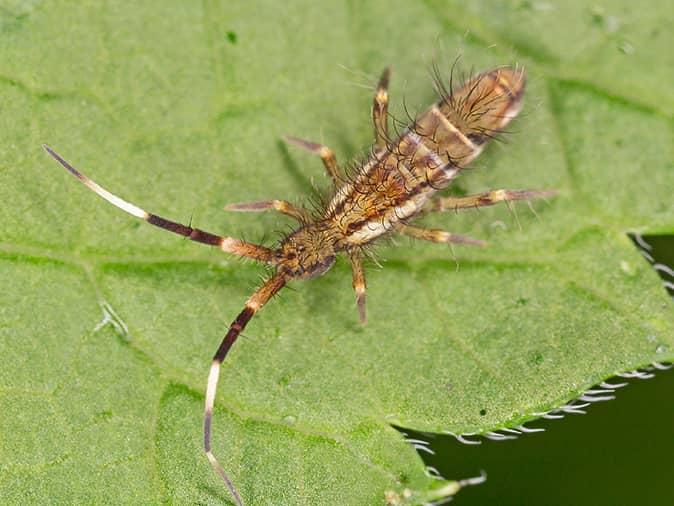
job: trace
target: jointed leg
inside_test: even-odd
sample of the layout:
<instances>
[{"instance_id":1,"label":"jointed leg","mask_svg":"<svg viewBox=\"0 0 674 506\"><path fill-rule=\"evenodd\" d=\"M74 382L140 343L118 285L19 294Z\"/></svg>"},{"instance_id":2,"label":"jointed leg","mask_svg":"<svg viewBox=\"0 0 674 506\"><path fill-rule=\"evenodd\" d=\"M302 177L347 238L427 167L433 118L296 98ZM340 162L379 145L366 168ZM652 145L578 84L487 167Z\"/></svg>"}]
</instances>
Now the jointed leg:
<instances>
[{"instance_id":1,"label":"jointed leg","mask_svg":"<svg viewBox=\"0 0 674 506\"><path fill-rule=\"evenodd\" d=\"M267 201L261 201L230 204L224 207L226 211L248 212L261 212L269 210L274 210L286 215L290 216L303 223L311 220L311 218L307 212L303 209L296 207L289 202L284 200L271 200Z\"/></svg>"},{"instance_id":2,"label":"jointed leg","mask_svg":"<svg viewBox=\"0 0 674 506\"><path fill-rule=\"evenodd\" d=\"M429 205L429 211L442 211L489 206L502 202L507 202L519 200L530 200L554 196L557 192L554 190L512 190L500 189L462 197L440 197L432 200Z\"/></svg>"},{"instance_id":3,"label":"jointed leg","mask_svg":"<svg viewBox=\"0 0 674 506\"><path fill-rule=\"evenodd\" d=\"M258 311L277 293L282 289L286 282L286 278L281 274L275 274L248 299L243 310L232 323L214 356L210 369L205 397L204 424L204 448L209 461L216 472L221 476L238 506L243 506L243 502L232 482L214 455L211 450L211 428L214 403L219 375L220 366L231 347L252 317Z\"/></svg>"},{"instance_id":4,"label":"jointed leg","mask_svg":"<svg viewBox=\"0 0 674 506\"><path fill-rule=\"evenodd\" d=\"M442 230L434 229L427 229L401 224L396 225L396 231L404 235L418 239L424 240L437 243L443 243L450 244L455 243L462 244L466 244L478 246L485 246L486 242L465 236L450 233Z\"/></svg>"},{"instance_id":5,"label":"jointed leg","mask_svg":"<svg viewBox=\"0 0 674 506\"><path fill-rule=\"evenodd\" d=\"M284 136L285 141L289 143L311 152L320 156L325 167L326 171L333 181L336 186L338 185L340 180L336 158L333 151L329 148L327 146L290 136Z\"/></svg>"},{"instance_id":6,"label":"jointed leg","mask_svg":"<svg viewBox=\"0 0 674 506\"><path fill-rule=\"evenodd\" d=\"M352 285L356 295L356 299L360 320L363 325L367 322L366 311L366 282L362 262L362 254L358 251L354 251L349 254L352 267Z\"/></svg>"},{"instance_id":7,"label":"jointed leg","mask_svg":"<svg viewBox=\"0 0 674 506\"><path fill-rule=\"evenodd\" d=\"M267 263L273 263L273 251L267 248L230 237L217 235L163 218L148 212L112 194L78 171L47 145L43 145L44 150L86 186L98 195L120 209L155 226L185 237L191 240L209 245L218 247L225 252Z\"/></svg>"},{"instance_id":8,"label":"jointed leg","mask_svg":"<svg viewBox=\"0 0 674 506\"><path fill-rule=\"evenodd\" d=\"M388 138L388 119L387 115L388 105L388 90L390 75L390 69L386 68L383 72L378 83L376 92L373 100L372 117L374 125L375 137L375 143L378 148L385 148Z\"/></svg>"}]
</instances>

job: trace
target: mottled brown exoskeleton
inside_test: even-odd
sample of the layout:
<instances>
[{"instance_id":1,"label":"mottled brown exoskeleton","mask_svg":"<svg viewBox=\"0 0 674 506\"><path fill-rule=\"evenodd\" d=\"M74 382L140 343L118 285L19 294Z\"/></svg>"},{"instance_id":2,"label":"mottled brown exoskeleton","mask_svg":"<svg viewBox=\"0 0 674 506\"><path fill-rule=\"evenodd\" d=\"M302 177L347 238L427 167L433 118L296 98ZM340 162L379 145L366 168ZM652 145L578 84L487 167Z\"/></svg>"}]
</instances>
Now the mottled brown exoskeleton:
<instances>
[{"instance_id":1,"label":"mottled brown exoskeleton","mask_svg":"<svg viewBox=\"0 0 674 506\"><path fill-rule=\"evenodd\" d=\"M244 308L232 323L213 358L206 388L204 423L204 448L210 463L225 482L238 505L243 504L242 498L211 451L211 422L220 366L231 347L254 314L290 281L311 279L321 275L331 268L338 254L345 253L350 259L360 321L365 322L365 279L362 262L365 248L383 236L398 234L439 243L484 244L480 241L442 231L411 226L409 222L422 213L486 206L501 202L530 199L547 196L553 192L525 190L495 190L464 197L437 197L436 192L445 188L482 150L486 143L507 125L520 111L525 84L523 69L504 67L494 69L471 78L457 88L448 90L437 80L440 99L394 138L389 137L388 120L388 93L389 69L384 71L377 86L372 112L376 140L371 153L349 176L342 175L332 151L325 146L292 137L285 138L288 142L319 155L332 182L332 197L319 213L310 213L283 200L277 200L229 205L226 209L236 211L254 211L275 210L296 219L299 225L273 249L225 236L216 235L151 214L113 195L79 172L49 147L43 146L49 154L94 192L119 208L158 227L238 256L250 258L272 266L275 272L246 302Z\"/></svg>"}]
</instances>

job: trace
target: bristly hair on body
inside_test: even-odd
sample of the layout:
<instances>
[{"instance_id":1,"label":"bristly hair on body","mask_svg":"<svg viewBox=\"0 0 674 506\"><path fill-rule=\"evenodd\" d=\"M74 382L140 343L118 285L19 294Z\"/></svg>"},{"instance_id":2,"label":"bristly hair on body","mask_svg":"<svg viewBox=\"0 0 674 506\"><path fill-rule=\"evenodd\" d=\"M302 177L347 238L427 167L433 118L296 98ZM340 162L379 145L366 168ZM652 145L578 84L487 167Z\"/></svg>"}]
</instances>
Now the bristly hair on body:
<instances>
[{"instance_id":1,"label":"bristly hair on body","mask_svg":"<svg viewBox=\"0 0 674 506\"><path fill-rule=\"evenodd\" d=\"M237 505L243 505L243 499L212 451L211 424L220 367L230 349L253 316L290 281L311 279L323 274L331 268L338 254L347 255L352 267L352 281L360 321L366 323L366 284L363 262L368 247L379 239L397 234L436 243L484 246L482 241L440 230L417 227L409 223L424 213L488 206L501 202L535 199L554 195L554 191L497 189L462 197L438 196L437 192L446 188L480 153L488 141L504 129L520 111L525 85L524 70L516 67L500 67L470 77L457 87L453 85L454 65L448 88L434 67L434 82L439 95L439 100L391 136L389 132L388 98L389 69L385 69L377 85L372 108L375 142L369 155L346 172L339 167L333 151L325 145L293 137L286 137L285 141L319 156L332 183L330 195L326 202L315 202L313 212L284 200L273 200L232 204L225 208L230 211L249 212L277 211L296 220L298 225L283 236L274 249L230 237L214 234L152 214L110 193L76 169L47 145L43 147L53 158L91 190L118 208L155 226L234 255L255 260L268 266L272 272L246 302L243 309L232 323L212 359L205 395L203 434L205 453L215 472L221 476Z\"/></svg>"}]
</instances>

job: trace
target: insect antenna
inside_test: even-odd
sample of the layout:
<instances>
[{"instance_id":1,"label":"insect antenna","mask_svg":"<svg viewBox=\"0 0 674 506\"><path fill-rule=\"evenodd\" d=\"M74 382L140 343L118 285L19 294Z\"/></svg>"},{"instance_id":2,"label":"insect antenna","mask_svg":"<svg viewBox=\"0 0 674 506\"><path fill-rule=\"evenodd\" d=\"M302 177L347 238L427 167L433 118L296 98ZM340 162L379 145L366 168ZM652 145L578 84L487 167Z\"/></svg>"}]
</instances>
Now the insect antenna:
<instances>
[{"instance_id":1,"label":"insect antenna","mask_svg":"<svg viewBox=\"0 0 674 506\"><path fill-rule=\"evenodd\" d=\"M95 193L116 207L155 226L184 237L193 241L217 247L224 251L238 256L250 258L265 263L273 263L273 253L271 249L226 236L221 236L170 220L148 212L130 203L111 193L77 170L45 143L44 150L69 172Z\"/></svg>"},{"instance_id":2,"label":"insect antenna","mask_svg":"<svg viewBox=\"0 0 674 506\"><path fill-rule=\"evenodd\" d=\"M228 331L213 357L208 379L205 398L204 419L204 447L207 457L213 468L222 478L238 506L243 506L243 501L232 481L211 451L211 432L213 409L219 376L220 366L234 343L252 318L263 306L267 302L286 285L286 276L276 273L259 288L253 294L246 302L244 308L231 324Z\"/></svg>"}]
</instances>

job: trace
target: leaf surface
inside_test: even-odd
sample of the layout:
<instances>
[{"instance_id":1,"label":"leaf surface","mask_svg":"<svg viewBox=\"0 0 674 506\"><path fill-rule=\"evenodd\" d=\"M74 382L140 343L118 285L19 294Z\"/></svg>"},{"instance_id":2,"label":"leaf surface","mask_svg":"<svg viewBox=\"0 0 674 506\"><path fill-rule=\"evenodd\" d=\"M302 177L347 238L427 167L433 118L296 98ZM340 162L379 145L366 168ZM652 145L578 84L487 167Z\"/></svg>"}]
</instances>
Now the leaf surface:
<instances>
[{"instance_id":1,"label":"leaf surface","mask_svg":"<svg viewBox=\"0 0 674 506\"><path fill-rule=\"evenodd\" d=\"M464 68L483 69L516 61L526 65L529 77L525 110L504 143L491 145L453 190L468 194L492 188L555 188L560 196L510 213L505 206L425 218L425 223L488 240L488 249L456 248L458 267L446 248L400 240L376 248L385 268L368 268L369 325L359 326L346 261L318 280L286 290L253 321L223 367L215 417L214 449L249 504L383 504L386 492L412 490L411 503L433 499L447 483L426 477L421 459L390 424L432 432L480 433L520 424L575 397L614 374L674 358L673 307L657 277L631 244L626 232L674 232L672 122L674 103L668 47L670 9L630 14L628 1L598 11L579 2L545 8L542 3L429 2L293 3L145 2L133 5L86 3L66 7L54 2L13 2L0 12L0 126L0 202L4 203L0 232L0 354L0 503L34 502L221 503L231 500L201 453L202 394L210 358L226 328L258 282L261 269L156 230L103 203L56 166L39 148L45 141L106 188L153 212L216 232L271 244L291 224L283 217L232 215L221 210L226 203L275 198L305 201L313 184L327 187L319 160L279 143L284 133L326 142L344 162L366 151L371 140L370 87L383 67L393 65L392 110L396 118L423 108L434 99L427 70L434 60L445 72L460 52Z\"/></svg>"}]
</instances>

